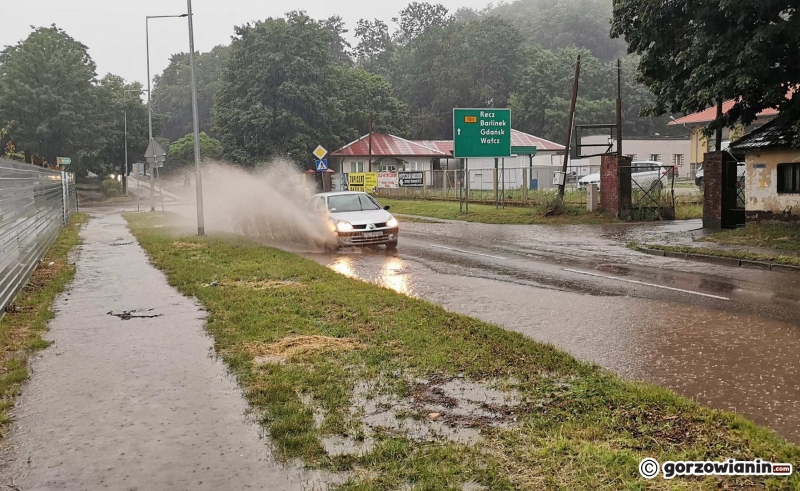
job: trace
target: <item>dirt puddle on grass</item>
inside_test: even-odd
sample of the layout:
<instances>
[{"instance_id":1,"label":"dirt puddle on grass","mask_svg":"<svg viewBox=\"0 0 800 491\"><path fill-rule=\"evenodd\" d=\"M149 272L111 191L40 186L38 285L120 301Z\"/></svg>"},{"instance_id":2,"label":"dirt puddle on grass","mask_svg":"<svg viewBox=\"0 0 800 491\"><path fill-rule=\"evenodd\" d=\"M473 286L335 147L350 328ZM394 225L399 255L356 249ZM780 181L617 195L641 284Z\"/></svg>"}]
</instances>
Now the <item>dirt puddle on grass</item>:
<instances>
[{"instance_id":1,"label":"dirt puddle on grass","mask_svg":"<svg viewBox=\"0 0 800 491\"><path fill-rule=\"evenodd\" d=\"M355 387L351 396L350 414L359 423L354 435L335 435L323 438L323 444L329 455L363 455L374 449L374 437L378 434L387 434L405 437L416 442L434 442L447 441L470 445L481 440L481 430L487 428L507 428L517 421L517 412L522 402L521 394L514 390L500 390L500 381L476 382L460 377L434 377L430 379L411 379L407 397L401 397L387 390L380 381L361 381ZM325 418L318 412L318 422Z\"/></svg>"}]
</instances>

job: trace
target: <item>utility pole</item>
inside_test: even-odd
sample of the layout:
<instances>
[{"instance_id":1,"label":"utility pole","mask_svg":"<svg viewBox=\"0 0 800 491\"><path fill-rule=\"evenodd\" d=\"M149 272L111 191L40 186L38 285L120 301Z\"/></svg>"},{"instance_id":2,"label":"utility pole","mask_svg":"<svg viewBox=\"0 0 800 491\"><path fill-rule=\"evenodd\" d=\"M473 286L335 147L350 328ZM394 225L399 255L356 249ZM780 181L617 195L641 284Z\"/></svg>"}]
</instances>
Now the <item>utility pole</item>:
<instances>
[{"instance_id":1,"label":"utility pole","mask_svg":"<svg viewBox=\"0 0 800 491\"><path fill-rule=\"evenodd\" d=\"M204 224L204 217L202 188L200 144L199 137L199 125L196 74L193 26L192 4L191 0L187 0L188 23L190 51L191 81L193 122L194 155L196 175L196 189L197 211L198 233L199 237L205 235Z\"/></svg>"},{"instance_id":2,"label":"utility pole","mask_svg":"<svg viewBox=\"0 0 800 491\"><path fill-rule=\"evenodd\" d=\"M618 159L623 157L622 143L623 139L622 132L622 107L621 84L621 72L622 74L621 60L618 59L617 67L618 69L618 91L616 105L616 114L617 136L617 155Z\"/></svg>"},{"instance_id":3,"label":"utility pole","mask_svg":"<svg viewBox=\"0 0 800 491\"><path fill-rule=\"evenodd\" d=\"M126 96L127 90L123 90L124 121L124 170L122 174L122 181L124 193L127 198L128 195L127 179L128 173L128 153L127 130L127 117Z\"/></svg>"},{"instance_id":4,"label":"utility pole","mask_svg":"<svg viewBox=\"0 0 800 491\"><path fill-rule=\"evenodd\" d=\"M722 132L723 134L722 126L718 126L716 130L716 134L715 136L716 140L715 145L715 152L722 152ZM717 106L716 119L719 124L723 116L723 103L721 98Z\"/></svg>"},{"instance_id":5,"label":"utility pole","mask_svg":"<svg viewBox=\"0 0 800 491\"><path fill-rule=\"evenodd\" d=\"M559 186L559 197L563 200L565 192L566 179L566 175L568 168L570 150L570 146L574 121L574 116L578 92L581 61L580 55L578 55L575 67L575 73L570 108L568 119L567 135L564 159L562 169L564 180Z\"/></svg>"},{"instance_id":6,"label":"utility pole","mask_svg":"<svg viewBox=\"0 0 800 491\"><path fill-rule=\"evenodd\" d=\"M373 122L373 112L370 108L369 121L369 140L368 144L369 150L368 149L369 157L368 168L365 172L370 172L372 171L371 167L372 163L372 144Z\"/></svg>"}]
</instances>

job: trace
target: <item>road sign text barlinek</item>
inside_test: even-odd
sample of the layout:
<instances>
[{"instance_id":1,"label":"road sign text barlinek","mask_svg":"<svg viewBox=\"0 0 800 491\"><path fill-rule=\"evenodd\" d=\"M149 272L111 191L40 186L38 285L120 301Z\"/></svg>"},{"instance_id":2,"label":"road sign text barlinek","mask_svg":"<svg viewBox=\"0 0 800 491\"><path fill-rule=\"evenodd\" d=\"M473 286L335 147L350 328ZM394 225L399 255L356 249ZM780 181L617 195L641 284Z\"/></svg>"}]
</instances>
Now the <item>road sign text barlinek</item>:
<instances>
[{"instance_id":1,"label":"road sign text barlinek","mask_svg":"<svg viewBox=\"0 0 800 491\"><path fill-rule=\"evenodd\" d=\"M488 157L511 157L511 109L453 109L454 144L454 157L459 158Z\"/></svg>"}]
</instances>

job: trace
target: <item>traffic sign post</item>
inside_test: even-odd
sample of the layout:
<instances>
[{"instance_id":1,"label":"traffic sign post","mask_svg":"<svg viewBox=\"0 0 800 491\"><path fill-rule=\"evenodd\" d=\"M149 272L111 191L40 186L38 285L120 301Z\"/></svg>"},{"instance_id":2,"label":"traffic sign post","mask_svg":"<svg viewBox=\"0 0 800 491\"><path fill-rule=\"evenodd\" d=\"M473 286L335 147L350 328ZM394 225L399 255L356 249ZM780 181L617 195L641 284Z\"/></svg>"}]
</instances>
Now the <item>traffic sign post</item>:
<instances>
[{"instance_id":1,"label":"traffic sign post","mask_svg":"<svg viewBox=\"0 0 800 491\"><path fill-rule=\"evenodd\" d=\"M495 157L511 157L511 109L453 109L454 158Z\"/></svg>"},{"instance_id":2,"label":"traffic sign post","mask_svg":"<svg viewBox=\"0 0 800 491\"><path fill-rule=\"evenodd\" d=\"M328 160L326 159L319 159L315 161L316 172L323 172L328 170Z\"/></svg>"}]
</instances>

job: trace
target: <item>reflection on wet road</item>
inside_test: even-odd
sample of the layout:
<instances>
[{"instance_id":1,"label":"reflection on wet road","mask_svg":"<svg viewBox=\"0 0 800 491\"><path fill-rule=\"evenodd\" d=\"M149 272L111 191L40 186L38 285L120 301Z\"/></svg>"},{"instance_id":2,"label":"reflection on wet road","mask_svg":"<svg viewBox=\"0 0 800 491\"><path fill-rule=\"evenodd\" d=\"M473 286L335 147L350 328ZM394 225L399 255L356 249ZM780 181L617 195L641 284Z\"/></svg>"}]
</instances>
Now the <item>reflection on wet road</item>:
<instances>
[{"instance_id":1,"label":"reflection on wet road","mask_svg":"<svg viewBox=\"0 0 800 491\"><path fill-rule=\"evenodd\" d=\"M439 303L449 310L471 315L558 346L583 359L590 360L629 378L654 382L713 407L736 411L796 442L800 442L800 280L796 275L746 270L634 254L623 246L631 234L648 235L663 233L663 228L604 230L575 235L577 227L548 228L537 237L521 227L498 227L502 240L489 239L491 226L465 227L461 224L438 224L435 240L426 235L431 224L406 224L398 253L347 251L333 255L310 253L305 254L345 275L371 281L404 294ZM574 271L590 272L598 276L579 274Z\"/></svg>"}]
</instances>

